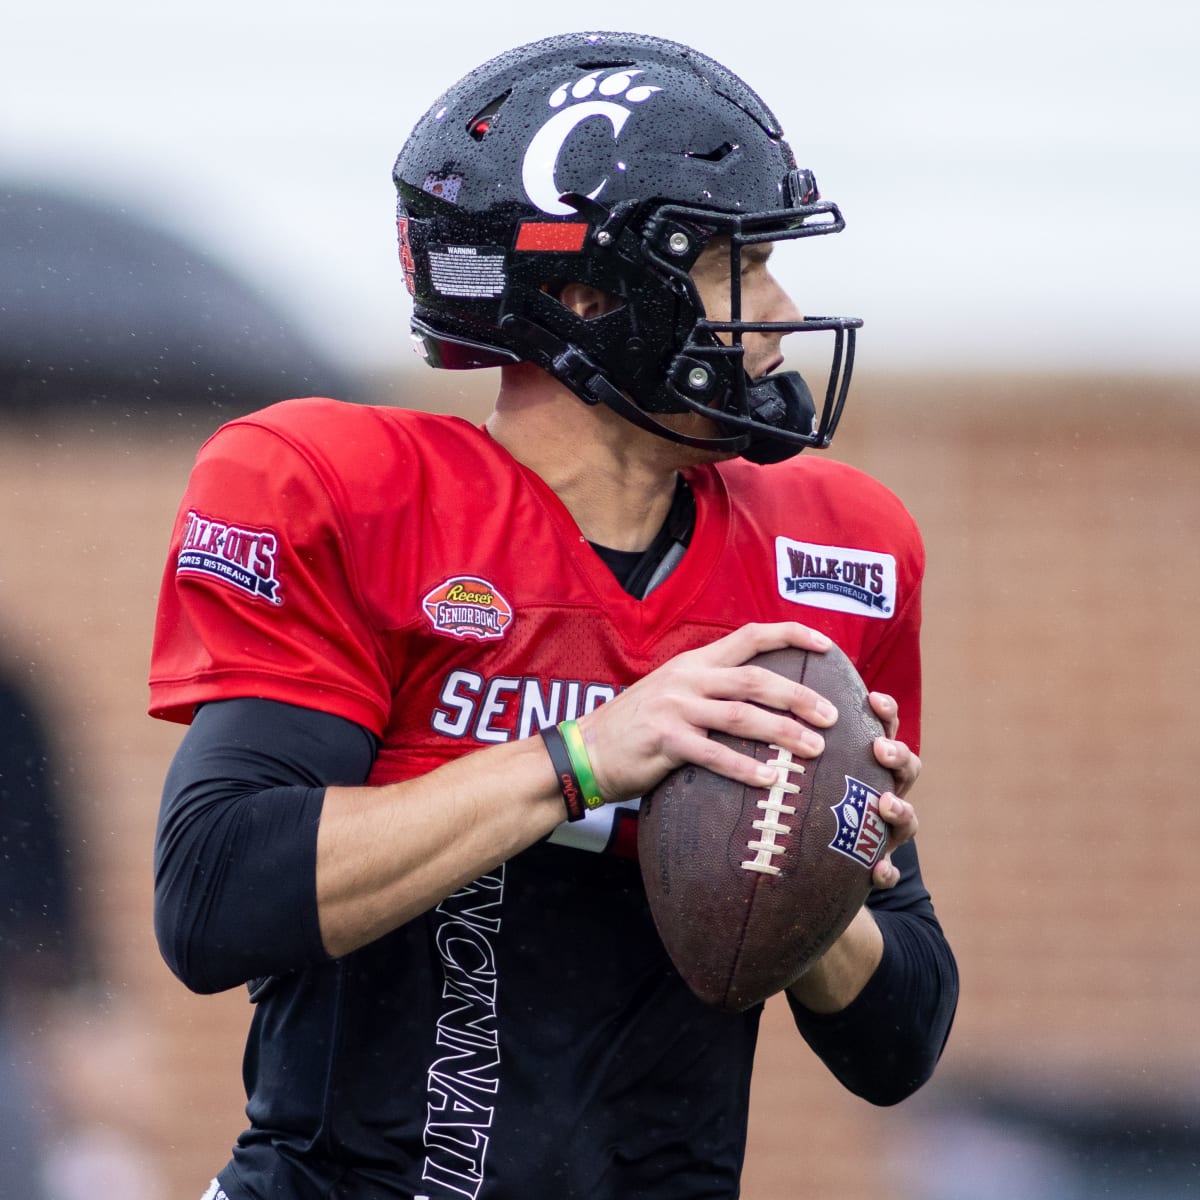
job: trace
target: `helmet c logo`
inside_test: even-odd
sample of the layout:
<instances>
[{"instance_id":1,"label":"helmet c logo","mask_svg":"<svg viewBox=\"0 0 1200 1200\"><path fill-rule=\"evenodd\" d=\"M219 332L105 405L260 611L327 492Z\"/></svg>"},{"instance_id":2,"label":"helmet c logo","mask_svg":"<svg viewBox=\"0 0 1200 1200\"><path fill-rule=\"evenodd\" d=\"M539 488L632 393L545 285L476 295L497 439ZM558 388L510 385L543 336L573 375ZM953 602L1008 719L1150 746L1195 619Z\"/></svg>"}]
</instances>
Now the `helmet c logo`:
<instances>
[{"instance_id":1,"label":"helmet c logo","mask_svg":"<svg viewBox=\"0 0 1200 1200\"><path fill-rule=\"evenodd\" d=\"M632 111L610 100L587 100L559 111L546 122L529 143L522 163L522 182L527 196L541 211L554 215L568 215L575 211L560 201L561 190L555 180L558 161L567 138L581 123L593 117L603 117L610 123L615 143ZM647 86L628 87L636 71L622 71L605 78L599 85L600 94L636 103L642 102L661 89ZM598 71L579 79L569 90L565 84L550 96L549 105L558 108L569 96L581 100L596 90ZM587 196L594 200L609 180L607 174Z\"/></svg>"}]
</instances>

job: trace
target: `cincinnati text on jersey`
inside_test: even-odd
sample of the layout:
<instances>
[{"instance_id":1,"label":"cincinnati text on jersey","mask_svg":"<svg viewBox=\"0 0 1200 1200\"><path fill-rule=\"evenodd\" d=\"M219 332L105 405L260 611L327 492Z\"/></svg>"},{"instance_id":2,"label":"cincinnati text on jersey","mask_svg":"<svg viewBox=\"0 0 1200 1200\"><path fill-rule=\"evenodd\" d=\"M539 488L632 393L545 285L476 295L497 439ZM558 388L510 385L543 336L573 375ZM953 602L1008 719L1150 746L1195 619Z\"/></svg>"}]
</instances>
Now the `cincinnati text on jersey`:
<instances>
[{"instance_id":1,"label":"cincinnati text on jersey","mask_svg":"<svg viewBox=\"0 0 1200 1200\"><path fill-rule=\"evenodd\" d=\"M506 869L504 863L448 897L434 910L435 940L443 974L442 1009L437 1021L436 1056L427 1069L427 1116L424 1132L425 1157L422 1180L438 1187L440 1193L477 1197L485 1177L485 1164L500 1083L500 1046L497 1022L497 957L493 938L500 931Z\"/></svg>"},{"instance_id":2,"label":"cincinnati text on jersey","mask_svg":"<svg viewBox=\"0 0 1200 1200\"><path fill-rule=\"evenodd\" d=\"M277 569L278 536L270 529L233 525L191 510L187 514L177 560L177 574L195 574L215 579L232 586L247 594L277 604L282 604Z\"/></svg>"}]
</instances>

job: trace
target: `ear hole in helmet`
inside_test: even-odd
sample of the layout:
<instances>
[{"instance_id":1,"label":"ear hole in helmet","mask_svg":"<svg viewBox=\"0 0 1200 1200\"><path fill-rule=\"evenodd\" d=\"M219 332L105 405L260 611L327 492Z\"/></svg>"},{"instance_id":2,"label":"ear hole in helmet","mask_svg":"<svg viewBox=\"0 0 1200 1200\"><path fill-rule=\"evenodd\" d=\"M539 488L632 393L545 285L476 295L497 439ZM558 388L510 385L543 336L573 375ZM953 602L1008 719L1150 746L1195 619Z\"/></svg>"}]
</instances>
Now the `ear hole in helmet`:
<instances>
[{"instance_id":1,"label":"ear hole in helmet","mask_svg":"<svg viewBox=\"0 0 1200 1200\"><path fill-rule=\"evenodd\" d=\"M621 297L586 284L568 280L556 280L543 285L542 291L585 321L596 320L624 307L626 301Z\"/></svg>"},{"instance_id":2,"label":"ear hole in helmet","mask_svg":"<svg viewBox=\"0 0 1200 1200\"><path fill-rule=\"evenodd\" d=\"M482 141L489 131L498 112L511 95L511 88L492 100L469 121L467 127L468 135L476 142Z\"/></svg>"}]
</instances>

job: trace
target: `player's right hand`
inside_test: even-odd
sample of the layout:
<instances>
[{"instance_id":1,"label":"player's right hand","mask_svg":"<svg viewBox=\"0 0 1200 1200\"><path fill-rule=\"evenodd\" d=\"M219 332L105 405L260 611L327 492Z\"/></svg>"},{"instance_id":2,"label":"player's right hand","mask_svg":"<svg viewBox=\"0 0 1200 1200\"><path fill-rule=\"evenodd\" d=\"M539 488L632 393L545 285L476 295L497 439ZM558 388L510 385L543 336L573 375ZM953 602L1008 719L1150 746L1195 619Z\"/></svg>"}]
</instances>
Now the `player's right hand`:
<instances>
[{"instance_id":1,"label":"player's right hand","mask_svg":"<svg viewBox=\"0 0 1200 1200\"><path fill-rule=\"evenodd\" d=\"M768 785L775 780L776 770L707 737L713 731L780 746L800 757L812 758L824 750L824 739L801 721L826 729L836 721L837 713L831 704L811 689L748 662L760 653L790 647L823 653L832 644L825 635L796 621L770 624L749 624L705 646L677 655L608 702L577 720L601 796L610 803L634 798L653 788L667 773L684 763L692 763L752 787Z\"/></svg>"}]
</instances>

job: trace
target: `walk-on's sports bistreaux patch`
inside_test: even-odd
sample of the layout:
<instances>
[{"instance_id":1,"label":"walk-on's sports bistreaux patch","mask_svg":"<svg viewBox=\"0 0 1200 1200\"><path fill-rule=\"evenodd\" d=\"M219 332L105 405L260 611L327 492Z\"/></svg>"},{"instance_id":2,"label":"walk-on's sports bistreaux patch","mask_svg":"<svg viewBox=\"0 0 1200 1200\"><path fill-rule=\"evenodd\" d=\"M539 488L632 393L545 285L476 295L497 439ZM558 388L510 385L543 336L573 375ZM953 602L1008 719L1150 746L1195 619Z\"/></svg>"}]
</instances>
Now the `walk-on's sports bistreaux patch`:
<instances>
[{"instance_id":1,"label":"walk-on's sports bistreaux patch","mask_svg":"<svg viewBox=\"0 0 1200 1200\"><path fill-rule=\"evenodd\" d=\"M784 599L797 603L830 610L883 619L891 617L895 609L897 590L896 560L892 554L856 548L802 542L780 536L776 538L776 565L779 593Z\"/></svg>"},{"instance_id":2,"label":"walk-on's sports bistreaux patch","mask_svg":"<svg viewBox=\"0 0 1200 1200\"><path fill-rule=\"evenodd\" d=\"M190 510L187 515L176 567L177 575L192 574L213 578L238 589L248 595L278 605L284 603L277 571L278 536L272 529L233 524Z\"/></svg>"}]
</instances>

